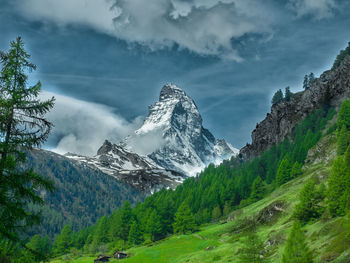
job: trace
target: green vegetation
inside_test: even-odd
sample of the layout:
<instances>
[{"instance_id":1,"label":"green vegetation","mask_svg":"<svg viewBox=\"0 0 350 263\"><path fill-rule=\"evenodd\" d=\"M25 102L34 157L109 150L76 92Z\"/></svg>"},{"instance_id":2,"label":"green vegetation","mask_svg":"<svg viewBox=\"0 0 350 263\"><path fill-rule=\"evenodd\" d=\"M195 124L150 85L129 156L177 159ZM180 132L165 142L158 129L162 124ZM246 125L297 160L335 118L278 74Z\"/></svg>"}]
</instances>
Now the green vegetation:
<instances>
[{"instance_id":1,"label":"green vegetation","mask_svg":"<svg viewBox=\"0 0 350 263\"><path fill-rule=\"evenodd\" d=\"M130 257L122 261L128 263L142 262L147 263L155 262L174 263L197 262L210 263L214 262L223 263L231 262L236 263L244 262L247 258L253 258L258 253L263 256L259 259L272 263L281 263L283 255L299 247L300 255L312 255L313 262L321 263L331 261L339 263L349 262L350 248L350 215L331 218L327 210L318 218L303 224L299 224L298 229L291 233L296 208L301 201L301 196L306 184L313 182L316 189L321 190L331 172L332 163L335 157L336 147L335 133L326 135L316 146L312 148L304 166L302 175L277 188L272 192L266 194L262 200L231 212L228 217L234 219L230 221L223 221L202 225L196 233L182 235L171 235L162 240L128 248L123 247ZM64 262L64 258L70 258L71 262L92 262L98 253L83 257L76 256L72 253L59 257L51 262ZM111 254L117 246L111 246L103 252ZM316 206L325 208L328 204L322 201ZM288 240L295 240L290 236L295 236L296 242L287 246ZM86 256L91 253L83 251Z\"/></svg>"},{"instance_id":2,"label":"green vegetation","mask_svg":"<svg viewBox=\"0 0 350 263\"><path fill-rule=\"evenodd\" d=\"M279 89L274 95L271 102L273 106L274 105L277 104L282 101L284 97L283 93L281 89Z\"/></svg>"},{"instance_id":3,"label":"green vegetation","mask_svg":"<svg viewBox=\"0 0 350 263\"><path fill-rule=\"evenodd\" d=\"M306 243L306 239L304 234L302 231L301 226L299 222L295 222L292 228L285 247L283 255L282 260L283 263L311 263L313 262L312 257L312 255Z\"/></svg>"},{"instance_id":4,"label":"green vegetation","mask_svg":"<svg viewBox=\"0 0 350 263\"><path fill-rule=\"evenodd\" d=\"M73 242L69 249L82 249L88 253L107 252L111 249L125 249L138 244L148 244L165 238L170 234L189 234L199 228L198 226L218 220L232 211L256 203L281 185L287 184L290 180L300 177L302 173L301 167L305 160L308 152L319 140L322 136L322 130L326 127L327 121L333 118L335 111L330 108L325 108L313 113L295 128L290 138L285 140L279 145L273 147L259 157L249 162L242 162L236 157L218 166L210 165L201 173L198 179L189 178L175 190L162 190L149 197L132 209L129 203L125 203L121 209L116 211L109 217L101 218L98 223L87 230L83 229L79 232L71 232ZM295 213L306 222L318 219L324 209L317 206L320 202L315 192L300 199L300 207L306 206L309 210L303 212L307 215ZM83 237L80 242L73 241L79 237ZM62 253L56 253L57 256L62 255ZM100 231L102 224L104 230Z\"/></svg>"},{"instance_id":5,"label":"green vegetation","mask_svg":"<svg viewBox=\"0 0 350 263\"><path fill-rule=\"evenodd\" d=\"M193 232L196 228L194 217L191 211L189 206L185 203L182 203L175 214L174 225L173 223L174 233L176 233L185 234L189 232ZM214 213L213 213L215 218L219 217L214 215L216 214ZM215 207L214 210L215 212Z\"/></svg>"},{"instance_id":6,"label":"green vegetation","mask_svg":"<svg viewBox=\"0 0 350 263\"><path fill-rule=\"evenodd\" d=\"M30 56L24 49L24 44L19 36L15 41L11 41L9 52L0 52L1 73L0 82L0 170L0 239L2 239L0 253L0 261L6 261L9 255L17 252L19 245L23 246L20 235L28 228L40 222L40 211L36 212L28 210L28 203L43 205L44 201L39 191L45 191L52 192L54 188L53 183L42 176L35 173L31 169L25 170L18 168L26 161L26 150L39 145L45 141L53 125L44 118L45 114L54 106L54 97L46 101L40 101L38 97L41 90L41 83L39 82L33 86L29 87L27 85L28 76L24 73L35 70L36 66L29 61ZM37 237L27 245L27 249L32 251L35 255L35 258L42 257L41 251L33 251L36 249Z\"/></svg>"},{"instance_id":7,"label":"green vegetation","mask_svg":"<svg viewBox=\"0 0 350 263\"><path fill-rule=\"evenodd\" d=\"M337 55L336 59L333 64L332 69L333 70L340 66L341 62L345 59L346 56L350 55L350 41L348 45L343 51L342 49L338 55Z\"/></svg>"},{"instance_id":8,"label":"green vegetation","mask_svg":"<svg viewBox=\"0 0 350 263\"><path fill-rule=\"evenodd\" d=\"M327 198L328 208L331 216L335 216L344 215L346 211L346 207L348 203L349 196L350 190L350 169L349 160L350 134L350 119L348 119L350 116L350 99L343 102L338 114L337 123L338 130L337 131L337 152L338 156L333 163L330 177L328 179L328 183Z\"/></svg>"},{"instance_id":9,"label":"green vegetation","mask_svg":"<svg viewBox=\"0 0 350 263\"><path fill-rule=\"evenodd\" d=\"M294 213L295 218L301 222L306 223L311 220L318 219L323 213L324 209L320 203L324 200L325 196L324 197L325 188L324 183L317 188L313 180L309 180L304 186L301 191L299 195L299 200L300 202L296 205Z\"/></svg>"}]
</instances>

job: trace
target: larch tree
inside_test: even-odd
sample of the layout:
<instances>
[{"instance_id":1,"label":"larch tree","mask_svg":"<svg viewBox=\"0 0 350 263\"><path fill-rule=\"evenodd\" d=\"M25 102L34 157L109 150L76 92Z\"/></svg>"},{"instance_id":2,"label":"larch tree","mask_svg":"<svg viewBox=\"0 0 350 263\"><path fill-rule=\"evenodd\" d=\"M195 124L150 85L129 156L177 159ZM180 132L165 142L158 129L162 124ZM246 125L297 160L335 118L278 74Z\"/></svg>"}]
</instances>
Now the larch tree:
<instances>
[{"instance_id":1,"label":"larch tree","mask_svg":"<svg viewBox=\"0 0 350 263\"><path fill-rule=\"evenodd\" d=\"M304 77L303 86L304 90L305 90L309 89L309 82L308 75L305 75Z\"/></svg>"},{"instance_id":2,"label":"larch tree","mask_svg":"<svg viewBox=\"0 0 350 263\"><path fill-rule=\"evenodd\" d=\"M292 166L291 164L288 156L285 156L282 160L278 168L276 176L276 183L279 185L281 185L287 182L291 179L291 174Z\"/></svg>"},{"instance_id":3,"label":"larch tree","mask_svg":"<svg viewBox=\"0 0 350 263\"><path fill-rule=\"evenodd\" d=\"M249 198L251 202L255 202L263 198L265 193L265 185L260 176L258 176L253 182L251 189L250 197Z\"/></svg>"},{"instance_id":4,"label":"larch tree","mask_svg":"<svg viewBox=\"0 0 350 263\"><path fill-rule=\"evenodd\" d=\"M271 105L275 105L277 104L283 100L283 93L281 89L279 89L274 95L271 102L273 104Z\"/></svg>"},{"instance_id":5,"label":"larch tree","mask_svg":"<svg viewBox=\"0 0 350 263\"><path fill-rule=\"evenodd\" d=\"M327 202L329 211L332 216L337 216L344 215L345 213L346 204L350 189L350 170L343 156L339 156L334 160L331 171L331 175L328 178L328 188L326 194Z\"/></svg>"},{"instance_id":6,"label":"larch tree","mask_svg":"<svg viewBox=\"0 0 350 263\"><path fill-rule=\"evenodd\" d=\"M41 89L41 83L39 82L32 86L28 86L28 73L36 69L36 66L29 61L30 56L24 49L24 43L19 36L16 40L11 42L9 51L0 53L1 72L0 79L0 197L0 234L6 238L16 241L20 241L18 235L24 229L40 222L40 213L29 211L27 207L28 203L32 203L41 205L45 202L39 194L40 190L45 191L53 191L53 184L42 176L35 173L30 169L28 170L19 169L20 165L24 163L26 159L26 152L34 147L39 147L47 138L53 125L45 119L45 114L54 106L54 97L48 100L42 101L38 99Z\"/></svg>"},{"instance_id":7,"label":"larch tree","mask_svg":"<svg viewBox=\"0 0 350 263\"><path fill-rule=\"evenodd\" d=\"M285 88L285 97L286 101L290 101L291 98L293 94L290 90L290 87L289 86Z\"/></svg>"},{"instance_id":8,"label":"larch tree","mask_svg":"<svg viewBox=\"0 0 350 263\"><path fill-rule=\"evenodd\" d=\"M195 231L196 227L194 216L191 211L189 206L184 201L180 206L175 214L175 218L173 226L174 230L175 233L186 234L186 233Z\"/></svg>"},{"instance_id":9,"label":"larch tree","mask_svg":"<svg viewBox=\"0 0 350 263\"><path fill-rule=\"evenodd\" d=\"M340 130L338 130L337 135L337 154L339 155L343 155L345 152L347 148L350 143L350 134L344 123Z\"/></svg>"},{"instance_id":10,"label":"larch tree","mask_svg":"<svg viewBox=\"0 0 350 263\"><path fill-rule=\"evenodd\" d=\"M306 242L306 238L301 228L301 224L299 222L295 222L292 228L288 238L286 244L282 258L282 262L285 263L311 263L313 262L312 258L312 254L309 249Z\"/></svg>"}]
</instances>

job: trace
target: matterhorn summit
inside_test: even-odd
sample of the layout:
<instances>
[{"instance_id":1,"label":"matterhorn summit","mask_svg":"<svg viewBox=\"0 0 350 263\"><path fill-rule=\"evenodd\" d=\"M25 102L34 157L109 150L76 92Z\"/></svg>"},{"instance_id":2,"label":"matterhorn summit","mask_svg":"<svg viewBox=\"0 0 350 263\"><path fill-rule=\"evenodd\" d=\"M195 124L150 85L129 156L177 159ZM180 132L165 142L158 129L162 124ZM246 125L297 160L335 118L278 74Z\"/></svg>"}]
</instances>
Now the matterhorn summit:
<instances>
[{"instance_id":1,"label":"matterhorn summit","mask_svg":"<svg viewBox=\"0 0 350 263\"><path fill-rule=\"evenodd\" d=\"M194 101L181 89L175 85L171 84L166 84L160 92L159 101L149 108L149 112L142 126L131 135L126 138L121 144L125 148L140 154L146 155L156 164L164 168L180 172L190 176L194 176L202 170L210 163L218 164L223 160L237 154L238 150L234 148L228 143L223 140L218 140L206 129L202 125L202 118ZM144 140L155 141L149 148L140 146Z\"/></svg>"},{"instance_id":2,"label":"matterhorn summit","mask_svg":"<svg viewBox=\"0 0 350 263\"><path fill-rule=\"evenodd\" d=\"M227 159L238 154L238 150L222 139L217 139L206 129L202 125L202 118L194 101L180 88L172 84L165 84L160 93L159 100L149 107L149 112L141 127L117 144L110 143L107 139L94 157L87 157L70 154L66 156L94 167L101 171L149 192L154 192L164 187L173 188L189 176L194 176L204 169L210 163L218 164Z\"/></svg>"}]
</instances>

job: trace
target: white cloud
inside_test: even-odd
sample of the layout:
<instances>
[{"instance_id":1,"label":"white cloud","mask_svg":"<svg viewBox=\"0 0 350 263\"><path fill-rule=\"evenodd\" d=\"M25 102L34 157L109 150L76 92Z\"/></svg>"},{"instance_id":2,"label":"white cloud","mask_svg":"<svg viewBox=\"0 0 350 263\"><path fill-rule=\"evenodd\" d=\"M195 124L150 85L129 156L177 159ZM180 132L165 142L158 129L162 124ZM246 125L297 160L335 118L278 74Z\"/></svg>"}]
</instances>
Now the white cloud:
<instances>
[{"instance_id":1,"label":"white cloud","mask_svg":"<svg viewBox=\"0 0 350 263\"><path fill-rule=\"evenodd\" d=\"M42 98L48 98L53 96L57 99L54 108L48 113L47 117L55 126L49 139L50 140L58 139L58 143L56 148L50 150L63 154L67 152L71 152L91 156L95 155L98 149L106 138L116 143L132 132L141 125L141 119L137 118L134 122L129 122L120 116L114 113L112 108L99 104L88 102L57 94L46 91L42 93Z\"/></svg>"},{"instance_id":2,"label":"white cloud","mask_svg":"<svg viewBox=\"0 0 350 263\"><path fill-rule=\"evenodd\" d=\"M333 16L333 12L336 7L336 5L335 0L290 0L289 4L288 6L295 11L298 17L309 15L313 16L314 18L319 20L320 19L328 18Z\"/></svg>"},{"instance_id":3,"label":"white cloud","mask_svg":"<svg viewBox=\"0 0 350 263\"><path fill-rule=\"evenodd\" d=\"M155 129L145 133L138 133L137 135L134 133L125 140L125 145L128 149L141 155L145 156L154 152L158 149L162 148L166 143L166 141L163 137L163 130L161 129Z\"/></svg>"},{"instance_id":4,"label":"white cloud","mask_svg":"<svg viewBox=\"0 0 350 263\"><path fill-rule=\"evenodd\" d=\"M137 0L27 0L17 0L21 12L29 19L54 22L60 25L75 24L84 25L127 41L131 43L135 42L148 47L152 50L171 47L176 43L180 48L184 48L196 53L206 55L214 55L238 61L243 60L232 45L231 40L251 33L269 35L274 19L274 13L269 5L259 0L152 0L145 1Z\"/></svg>"}]
</instances>

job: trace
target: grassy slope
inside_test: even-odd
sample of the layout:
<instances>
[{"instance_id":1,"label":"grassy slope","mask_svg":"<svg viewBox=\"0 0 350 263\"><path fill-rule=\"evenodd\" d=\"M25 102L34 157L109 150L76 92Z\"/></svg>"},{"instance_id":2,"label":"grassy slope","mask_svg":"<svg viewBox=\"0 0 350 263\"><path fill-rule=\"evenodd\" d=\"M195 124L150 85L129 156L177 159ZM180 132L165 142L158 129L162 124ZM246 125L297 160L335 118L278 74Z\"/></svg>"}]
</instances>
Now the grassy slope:
<instances>
[{"instance_id":1,"label":"grassy slope","mask_svg":"<svg viewBox=\"0 0 350 263\"><path fill-rule=\"evenodd\" d=\"M334 135L329 135L321 140L319 144L310 151L308 160L303 169L304 174L279 188L262 200L246 207L238 212L234 212L236 215L233 221L224 224L218 223L202 227L200 231L191 235L175 235L147 246L132 248L127 251L133 256L122 261L128 263L140 262L144 263L153 262L202 262L239 262L237 255L241 246L241 242L244 238L244 231L240 233L240 225L248 218L254 217L265 207L274 201L283 200L287 205L283 212L272 222L259 226L257 230L260 237L266 241L270 240L274 244L266 247L270 252L269 258L271 262L280 262L284 244L292 224L291 216L294 207L298 200L298 193L308 179L313 178L321 182L326 180L329 174L332 161L335 155L335 142ZM329 262L325 259L331 260L337 258L332 262L350 262L350 218L337 218L335 219L325 219L306 225L304 229L308 239L309 246L313 251L315 262ZM92 258L80 258L72 262L92 262ZM62 262L58 260L54 262Z\"/></svg>"}]
</instances>

